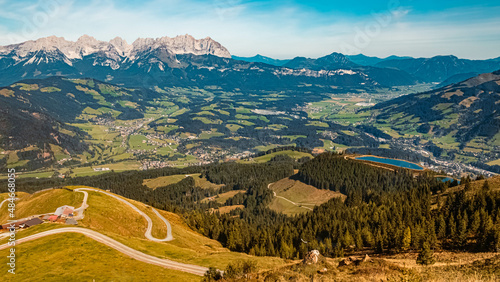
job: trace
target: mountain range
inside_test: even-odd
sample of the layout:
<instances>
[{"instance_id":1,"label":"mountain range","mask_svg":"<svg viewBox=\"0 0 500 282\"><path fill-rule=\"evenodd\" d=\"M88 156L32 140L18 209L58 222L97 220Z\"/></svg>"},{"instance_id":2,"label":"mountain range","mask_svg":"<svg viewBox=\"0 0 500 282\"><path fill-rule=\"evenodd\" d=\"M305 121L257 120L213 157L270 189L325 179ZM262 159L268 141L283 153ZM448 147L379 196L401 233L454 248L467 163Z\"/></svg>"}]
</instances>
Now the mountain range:
<instances>
[{"instance_id":1,"label":"mountain range","mask_svg":"<svg viewBox=\"0 0 500 282\"><path fill-rule=\"evenodd\" d=\"M107 42L85 35L74 42L53 36L32 41L0 47L0 84L5 86L23 79L50 77L56 75L76 78L81 77L89 77L119 85L152 88L156 86L217 86L229 89L263 89L274 90L291 89L307 85L362 88L371 87L389 87L399 85L413 85L420 82L441 82L452 76L461 74L490 72L500 68L500 61L496 60L477 61L460 59L452 56L435 57L428 59L419 58L391 57L380 59L363 55L351 56L335 53L315 59L298 57L288 60L276 60L262 56L256 56L251 58L233 57L225 47L211 38L196 39L188 35L174 37L148 38L140 38L130 44L118 37Z\"/></svg>"}]
</instances>

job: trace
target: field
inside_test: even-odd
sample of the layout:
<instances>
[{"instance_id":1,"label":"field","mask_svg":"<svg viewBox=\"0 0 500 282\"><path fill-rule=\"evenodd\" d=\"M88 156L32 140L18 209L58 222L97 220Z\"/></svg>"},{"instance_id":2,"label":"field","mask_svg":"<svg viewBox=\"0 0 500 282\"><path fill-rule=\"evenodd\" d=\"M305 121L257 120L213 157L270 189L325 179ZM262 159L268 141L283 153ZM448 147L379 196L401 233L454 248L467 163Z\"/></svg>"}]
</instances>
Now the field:
<instances>
[{"instance_id":1,"label":"field","mask_svg":"<svg viewBox=\"0 0 500 282\"><path fill-rule=\"evenodd\" d=\"M150 188L154 189L176 183L180 181L186 177L186 175L170 175L172 176L167 176L151 179L145 179L143 184ZM218 185L210 182L203 177L199 174L190 174L189 176L193 177L196 186L205 189L212 188L217 189L224 185Z\"/></svg>"},{"instance_id":2,"label":"field","mask_svg":"<svg viewBox=\"0 0 500 282\"><path fill-rule=\"evenodd\" d=\"M240 160L237 162L244 163L262 163L266 162L270 160L274 157L278 155L287 155L295 159L299 159L303 157L308 157L312 158L312 155L308 153L294 151L290 150L285 150L287 151L282 151L268 154L261 156L248 160Z\"/></svg>"},{"instance_id":3,"label":"field","mask_svg":"<svg viewBox=\"0 0 500 282\"><path fill-rule=\"evenodd\" d=\"M16 247L16 252L23 255L18 259L15 276L3 270L0 276L0 280L5 281L120 281L200 281L198 276L149 264L135 260L117 251L80 234L66 233L45 237L37 240L24 243ZM8 256L8 249L0 251L2 257Z\"/></svg>"},{"instance_id":4,"label":"field","mask_svg":"<svg viewBox=\"0 0 500 282\"><path fill-rule=\"evenodd\" d=\"M48 213L52 213L59 207L63 205L69 205L76 208L80 206L83 200L83 193L74 193L70 191L62 189L54 189L32 194L22 193L17 193L17 197L21 200L16 201L16 213L15 211L16 218L22 218L34 215ZM0 215L0 222L5 223L8 219L7 205L3 204Z\"/></svg>"},{"instance_id":5,"label":"field","mask_svg":"<svg viewBox=\"0 0 500 282\"><path fill-rule=\"evenodd\" d=\"M219 242L207 238L192 230L186 225L181 217L175 214L163 211L158 211L172 224L173 241L160 243L154 242L144 239L144 233L146 229L146 221L126 205L104 194L89 191L88 208L85 213L85 217L79 225L98 231L128 246L145 253L162 258L168 258L176 261L206 266L214 266L223 270L228 263L238 259L248 259L255 260L260 269L270 269L284 264L283 259L267 257L256 257L240 253L232 252L222 246ZM148 208L144 204L131 200L127 200L149 215L153 221L153 236L164 236L164 227ZM22 231L17 234L19 238L49 229L62 227L62 224L41 224ZM43 201L46 205L55 206L60 204L51 203L51 197L44 197L31 201L31 205L37 205ZM71 256L64 256L58 260L58 265L72 264L75 258ZM39 252L29 252L34 259L40 259L44 251ZM52 275L51 269L42 270L36 275ZM26 246L39 246L38 241L34 241L22 245ZM60 241L65 241L66 235L61 235ZM4 243L6 239L1 239L0 244ZM110 259L110 264L117 260ZM84 195L81 193L73 193L76 195ZM68 244L74 244L71 239ZM73 194L70 190L65 193ZM47 241L53 237L46 237ZM20 209L26 209L22 205ZM100 267L98 266L85 266L89 267ZM142 268L142 272L148 273ZM20 263L20 268L24 265ZM80 251L84 253L85 249Z\"/></svg>"},{"instance_id":6,"label":"field","mask_svg":"<svg viewBox=\"0 0 500 282\"><path fill-rule=\"evenodd\" d=\"M223 204L230 198L231 198L237 194L240 193L244 193L247 191L243 190L233 190L231 191L219 194L215 196L208 198L202 200L202 202L215 201L218 203Z\"/></svg>"},{"instance_id":7,"label":"field","mask_svg":"<svg viewBox=\"0 0 500 282\"><path fill-rule=\"evenodd\" d=\"M273 210L289 215L292 215L309 211L316 205L320 205L335 197L339 197L346 198L343 194L334 191L317 189L314 186L308 185L300 181L288 178L285 178L274 183L268 186L275 192L275 196L269 206Z\"/></svg>"},{"instance_id":8,"label":"field","mask_svg":"<svg viewBox=\"0 0 500 282\"><path fill-rule=\"evenodd\" d=\"M436 264L428 266L415 265L417 253L409 253L393 256L387 255L371 257L365 262L343 266L338 265L342 258L331 259L327 258L323 261L315 265L295 264L260 273L253 277L260 281L384 281L435 281L439 282L450 281L497 281L500 276L500 256L495 253L481 253L472 255L468 253L435 252ZM357 254L356 259L361 259L364 257Z\"/></svg>"}]
</instances>

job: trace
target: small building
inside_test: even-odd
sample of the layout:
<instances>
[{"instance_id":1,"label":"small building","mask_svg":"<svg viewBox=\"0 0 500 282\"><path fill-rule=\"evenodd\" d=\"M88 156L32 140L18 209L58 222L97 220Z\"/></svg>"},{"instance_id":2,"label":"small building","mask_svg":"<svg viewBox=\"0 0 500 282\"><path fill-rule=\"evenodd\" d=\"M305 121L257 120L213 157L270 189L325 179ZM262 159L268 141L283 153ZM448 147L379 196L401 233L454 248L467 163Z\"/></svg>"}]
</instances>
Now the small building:
<instances>
[{"instance_id":1,"label":"small building","mask_svg":"<svg viewBox=\"0 0 500 282\"><path fill-rule=\"evenodd\" d=\"M13 223L14 228L19 228L24 225L25 222L27 222L27 220L22 220L24 221L18 221ZM7 224L2 225L2 229L7 229L11 228L11 224L7 223Z\"/></svg>"},{"instance_id":2,"label":"small building","mask_svg":"<svg viewBox=\"0 0 500 282\"><path fill-rule=\"evenodd\" d=\"M72 218L73 214L73 209L72 209L68 207L66 208L65 208L61 216L64 217L69 217L71 216Z\"/></svg>"},{"instance_id":3,"label":"small building","mask_svg":"<svg viewBox=\"0 0 500 282\"><path fill-rule=\"evenodd\" d=\"M46 220L45 221L49 220L49 219L51 215L44 215L42 218L42 220Z\"/></svg>"},{"instance_id":4,"label":"small building","mask_svg":"<svg viewBox=\"0 0 500 282\"><path fill-rule=\"evenodd\" d=\"M54 215L60 216L63 215L66 210L68 209L71 211L68 214L73 212L74 208L75 207L65 205L64 206L58 207L54 213Z\"/></svg>"},{"instance_id":5,"label":"small building","mask_svg":"<svg viewBox=\"0 0 500 282\"><path fill-rule=\"evenodd\" d=\"M48 220L52 222L58 221L56 220L60 217L57 215L53 215L49 217Z\"/></svg>"},{"instance_id":6,"label":"small building","mask_svg":"<svg viewBox=\"0 0 500 282\"><path fill-rule=\"evenodd\" d=\"M72 225L76 225L78 224L76 220L73 218L67 218L65 222L67 224Z\"/></svg>"},{"instance_id":7,"label":"small building","mask_svg":"<svg viewBox=\"0 0 500 282\"><path fill-rule=\"evenodd\" d=\"M23 228L26 228L37 225L43 223L43 220L39 219L41 218L36 217L34 218L33 218L25 222L24 223L24 224L19 227Z\"/></svg>"}]
</instances>

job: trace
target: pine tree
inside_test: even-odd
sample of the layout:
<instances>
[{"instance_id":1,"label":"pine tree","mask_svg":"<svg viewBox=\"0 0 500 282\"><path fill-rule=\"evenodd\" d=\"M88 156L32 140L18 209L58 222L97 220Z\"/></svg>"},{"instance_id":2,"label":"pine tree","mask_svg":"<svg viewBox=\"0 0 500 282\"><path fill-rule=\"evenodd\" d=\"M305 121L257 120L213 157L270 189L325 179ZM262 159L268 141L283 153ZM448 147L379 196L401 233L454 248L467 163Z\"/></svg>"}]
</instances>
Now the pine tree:
<instances>
[{"instance_id":1,"label":"pine tree","mask_svg":"<svg viewBox=\"0 0 500 282\"><path fill-rule=\"evenodd\" d=\"M482 186L482 189L485 191L489 191L490 187L489 186L488 180L485 180Z\"/></svg>"},{"instance_id":2,"label":"pine tree","mask_svg":"<svg viewBox=\"0 0 500 282\"><path fill-rule=\"evenodd\" d=\"M457 233L454 239L456 246L461 248L465 246L467 240L468 234L467 225L468 227L468 217L466 212L464 212L464 215L459 215L457 219L458 228L457 229Z\"/></svg>"},{"instance_id":3,"label":"pine tree","mask_svg":"<svg viewBox=\"0 0 500 282\"><path fill-rule=\"evenodd\" d=\"M453 214L450 214L450 217L448 223L448 233L450 238L455 238L456 234L456 225L455 221L454 216Z\"/></svg>"},{"instance_id":4,"label":"pine tree","mask_svg":"<svg viewBox=\"0 0 500 282\"><path fill-rule=\"evenodd\" d=\"M382 253L384 250L384 245L383 238L380 231L379 230L376 236L375 241L376 249L377 253Z\"/></svg>"},{"instance_id":5,"label":"pine tree","mask_svg":"<svg viewBox=\"0 0 500 282\"><path fill-rule=\"evenodd\" d=\"M410 227L407 227L404 232L402 240L402 250L404 251L408 251L411 245L412 235L411 236L411 231Z\"/></svg>"},{"instance_id":6,"label":"pine tree","mask_svg":"<svg viewBox=\"0 0 500 282\"><path fill-rule=\"evenodd\" d=\"M475 236L476 236L479 229L480 228L481 220L479 211L476 210L473 215L472 218L470 226L470 233Z\"/></svg>"},{"instance_id":7,"label":"pine tree","mask_svg":"<svg viewBox=\"0 0 500 282\"><path fill-rule=\"evenodd\" d=\"M464 190L466 191L470 191L471 190L471 186L470 182L467 181L466 183L465 181L465 185Z\"/></svg>"},{"instance_id":8,"label":"pine tree","mask_svg":"<svg viewBox=\"0 0 500 282\"><path fill-rule=\"evenodd\" d=\"M429 242L425 241L423 244L423 246L418 256L416 261L418 264L427 265L431 265L435 263L434 255L432 250L431 250Z\"/></svg>"},{"instance_id":9,"label":"pine tree","mask_svg":"<svg viewBox=\"0 0 500 282\"><path fill-rule=\"evenodd\" d=\"M444 217L442 213L440 213L439 216L438 221L438 225L437 236L439 239L443 239L446 235L446 223L444 219Z\"/></svg>"},{"instance_id":10,"label":"pine tree","mask_svg":"<svg viewBox=\"0 0 500 282\"><path fill-rule=\"evenodd\" d=\"M356 231L355 239L356 249L358 250L362 250L363 248L363 240L361 234L361 233L359 230L357 233Z\"/></svg>"}]
</instances>

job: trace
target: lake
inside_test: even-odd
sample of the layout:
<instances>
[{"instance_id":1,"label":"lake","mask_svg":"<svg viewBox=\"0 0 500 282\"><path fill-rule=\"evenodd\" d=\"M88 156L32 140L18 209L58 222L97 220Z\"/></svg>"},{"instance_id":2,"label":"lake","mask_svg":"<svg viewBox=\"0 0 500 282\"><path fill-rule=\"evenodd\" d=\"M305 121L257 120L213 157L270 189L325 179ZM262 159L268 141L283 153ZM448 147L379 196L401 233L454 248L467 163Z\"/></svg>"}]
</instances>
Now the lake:
<instances>
[{"instance_id":1,"label":"lake","mask_svg":"<svg viewBox=\"0 0 500 282\"><path fill-rule=\"evenodd\" d=\"M424 168L416 164L409 162L401 160L386 158L377 157L371 156L366 156L362 157L358 157L354 159L361 160L370 161L385 164L387 164L400 167L405 168L416 170L423 170Z\"/></svg>"},{"instance_id":2,"label":"lake","mask_svg":"<svg viewBox=\"0 0 500 282\"><path fill-rule=\"evenodd\" d=\"M436 177L443 182L445 182L449 181L453 182L455 179L450 177ZM457 180L458 184L460 184L460 180Z\"/></svg>"}]
</instances>

